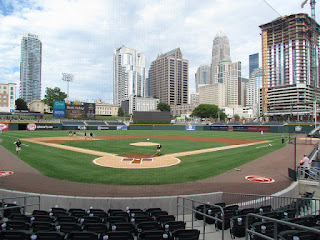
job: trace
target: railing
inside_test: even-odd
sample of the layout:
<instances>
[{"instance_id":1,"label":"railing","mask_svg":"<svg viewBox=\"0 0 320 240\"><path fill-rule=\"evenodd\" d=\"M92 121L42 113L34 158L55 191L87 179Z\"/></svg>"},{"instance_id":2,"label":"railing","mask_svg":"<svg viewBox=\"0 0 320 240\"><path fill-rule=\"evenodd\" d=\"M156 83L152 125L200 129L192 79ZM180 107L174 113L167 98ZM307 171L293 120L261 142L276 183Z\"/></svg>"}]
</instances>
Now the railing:
<instances>
[{"instance_id":1,"label":"railing","mask_svg":"<svg viewBox=\"0 0 320 240\"><path fill-rule=\"evenodd\" d=\"M185 219L185 215L187 214L191 214L191 228L194 228L194 223L195 219L194 215L197 214L201 215L203 218L203 222L202 231L200 231L200 235L202 235L202 239L205 240L206 238L206 234L208 234L211 232L207 232L206 225L206 218L208 218L214 220L218 222L221 222L222 226L221 233L221 239L224 240L224 231L225 233L224 225L225 227L224 211L222 207L218 205L205 203L203 202L191 199L190 198L178 197L177 200L177 219L178 221L182 214L182 221L186 221ZM220 209L222 218L221 219L210 215L206 214L207 210L209 210L209 204L211 208L212 207L218 208ZM204 205L203 213L202 211L200 211L196 210L196 207L200 205ZM182 209L182 213L180 213L179 209Z\"/></svg>"},{"instance_id":2,"label":"railing","mask_svg":"<svg viewBox=\"0 0 320 240\"><path fill-rule=\"evenodd\" d=\"M320 182L320 168L318 167L307 167L299 166L297 172L297 176L299 180L303 180L314 181Z\"/></svg>"},{"instance_id":3,"label":"railing","mask_svg":"<svg viewBox=\"0 0 320 240\"><path fill-rule=\"evenodd\" d=\"M302 197L293 197L273 196L249 194L223 193L219 201L224 202L228 205L239 204L239 210L253 208L258 209L264 206L271 206L272 210L277 211L282 211L293 210L296 216L301 217L312 215L316 215L320 213L320 199L316 199L312 198L314 193L307 193ZM182 218L184 222L188 215L191 223L191 228L194 228L195 214L201 215L203 218L203 224L201 234L204 240L211 233L206 223L206 218L213 219L222 224L221 239L225 239L225 221L223 208L219 205L202 202L188 198L178 197L177 200L177 216ZM223 215L222 219L219 219L216 215L214 216L209 215L207 210L212 206L219 207ZM269 219L277 221L283 225L293 226L291 223L284 221L277 220L273 218L268 218L265 216L257 215L263 219ZM204 205L204 209L202 211L198 211L196 207L200 205ZM308 228L298 225L301 228L308 230ZM211 198L207 200L214 202ZM249 216L256 216L256 214L252 214ZM263 236L267 239L274 239ZM259 233L256 234L260 236Z\"/></svg>"},{"instance_id":4,"label":"railing","mask_svg":"<svg viewBox=\"0 0 320 240\"><path fill-rule=\"evenodd\" d=\"M304 230L315 233L320 235L320 229L318 229L301 225L293 223L286 221L276 219L252 213L249 213L246 217L246 240L250 239L249 238L249 234L251 234L260 237L264 239L272 240L274 239L278 239L278 225L283 225L298 229ZM267 221L272 222L274 223L273 227L273 231L271 232L273 236L271 237L266 235L262 233L260 233L250 229L249 228L250 217L252 217L260 219L263 221Z\"/></svg>"},{"instance_id":5,"label":"railing","mask_svg":"<svg viewBox=\"0 0 320 240\"><path fill-rule=\"evenodd\" d=\"M20 209L19 211L24 214L27 212L31 212L31 208L40 210L40 196L25 196L23 197L9 197L0 199L0 205L1 203L0 209L2 218L4 217L5 213L5 211L12 209Z\"/></svg>"}]
</instances>

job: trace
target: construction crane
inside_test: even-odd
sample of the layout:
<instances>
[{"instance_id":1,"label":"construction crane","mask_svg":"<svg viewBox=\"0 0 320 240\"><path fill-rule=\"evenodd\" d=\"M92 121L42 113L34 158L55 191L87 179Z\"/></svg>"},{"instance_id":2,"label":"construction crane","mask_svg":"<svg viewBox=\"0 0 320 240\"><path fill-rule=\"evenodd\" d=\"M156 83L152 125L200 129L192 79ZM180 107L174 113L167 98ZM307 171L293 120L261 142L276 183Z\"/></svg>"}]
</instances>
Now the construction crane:
<instances>
[{"instance_id":1,"label":"construction crane","mask_svg":"<svg viewBox=\"0 0 320 240\"><path fill-rule=\"evenodd\" d=\"M316 4L315 0L310 0L311 11L311 19L312 17L315 21L315 4ZM305 0L301 5L301 8L305 7L304 6L309 0Z\"/></svg>"}]
</instances>

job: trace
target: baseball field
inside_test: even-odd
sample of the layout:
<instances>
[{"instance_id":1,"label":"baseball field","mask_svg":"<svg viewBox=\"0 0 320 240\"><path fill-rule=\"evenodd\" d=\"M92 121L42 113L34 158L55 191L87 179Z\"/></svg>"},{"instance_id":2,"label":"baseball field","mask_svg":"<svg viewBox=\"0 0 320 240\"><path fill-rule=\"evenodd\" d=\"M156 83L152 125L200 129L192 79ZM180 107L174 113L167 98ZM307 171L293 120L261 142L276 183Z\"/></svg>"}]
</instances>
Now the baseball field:
<instances>
[{"instance_id":1,"label":"baseball field","mask_svg":"<svg viewBox=\"0 0 320 240\"><path fill-rule=\"evenodd\" d=\"M68 131L11 131L3 132L0 136L2 140L0 144L15 155L15 141L19 138L22 142L22 148L19 158L46 176L62 180L91 183L123 185L155 185L190 182L215 176L240 166L283 147L281 143L281 134L259 133L186 131L92 131L94 138L85 137L85 131L77 131L75 136L68 137ZM161 156L156 156L156 147L160 143L162 147Z\"/></svg>"}]
</instances>

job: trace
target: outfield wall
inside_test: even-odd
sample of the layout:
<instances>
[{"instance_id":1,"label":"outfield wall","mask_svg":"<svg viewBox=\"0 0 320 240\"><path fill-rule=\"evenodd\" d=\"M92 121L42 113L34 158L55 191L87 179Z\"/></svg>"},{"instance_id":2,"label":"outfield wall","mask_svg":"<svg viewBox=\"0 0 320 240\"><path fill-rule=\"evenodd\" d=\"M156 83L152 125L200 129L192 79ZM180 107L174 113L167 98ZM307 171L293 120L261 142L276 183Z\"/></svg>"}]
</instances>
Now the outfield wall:
<instances>
[{"instance_id":1,"label":"outfield wall","mask_svg":"<svg viewBox=\"0 0 320 240\"><path fill-rule=\"evenodd\" d=\"M284 133L303 133L307 134L314 129L314 125L308 123L300 124L294 124L272 125L252 125L248 124L244 125L190 125L159 124L131 124L128 128L128 130L177 130L184 131L188 130L195 131L222 131L245 132L257 132ZM76 124L72 125L62 125L61 123L41 122L13 122L15 123L7 122L0 122L9 126L8 131L27 130L31 124L36 126L35 130L79 130L83 129L84 125L80 126ZM102 126L86 125L86 130L100 130L101 127L104 130L117 130L117 126Z\"/></svg>"}]
</instances>

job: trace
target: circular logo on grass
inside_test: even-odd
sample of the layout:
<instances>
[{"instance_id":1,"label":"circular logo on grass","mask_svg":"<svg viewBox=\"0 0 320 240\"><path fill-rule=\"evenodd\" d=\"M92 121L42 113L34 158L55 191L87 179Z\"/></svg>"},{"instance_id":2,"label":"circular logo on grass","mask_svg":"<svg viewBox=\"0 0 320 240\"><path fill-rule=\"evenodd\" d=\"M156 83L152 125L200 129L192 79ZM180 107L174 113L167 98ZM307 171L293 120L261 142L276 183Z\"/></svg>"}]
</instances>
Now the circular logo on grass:
<instances>
[{"instance_id":1,"label":"circular logo on grass","mask_svg":"<svg viewBox=\"0 0 320 240\"><path fill-rule=\"evenodd\" d=\"M245 178L249 181L251 181L261 183L271 183L275 182L275 180L271 178L260 176L246 176Z\"/></svg>"},{"instance_id":2,"label":"circular logo on grass","mask_svg":"<svg viewBox=\"0 0 320 240\"><path fill-rule=\"evenodd\" d=\"M15 172L11 171L0 171L0 177L3 177L11 175Z\"/></svg>"}]
</instances>

